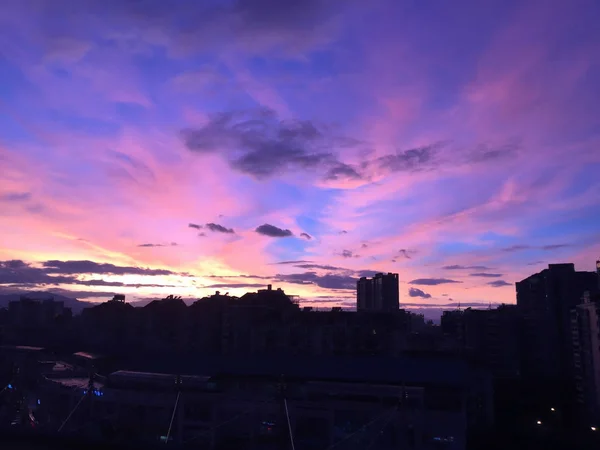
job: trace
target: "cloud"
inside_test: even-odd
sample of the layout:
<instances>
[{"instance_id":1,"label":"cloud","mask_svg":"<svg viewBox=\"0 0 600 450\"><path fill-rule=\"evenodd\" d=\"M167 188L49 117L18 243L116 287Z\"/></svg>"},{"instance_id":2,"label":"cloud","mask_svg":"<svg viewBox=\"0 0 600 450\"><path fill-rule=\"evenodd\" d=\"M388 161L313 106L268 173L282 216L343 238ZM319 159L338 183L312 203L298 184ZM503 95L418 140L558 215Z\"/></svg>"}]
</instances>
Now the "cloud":
<instances>
[{"instance_id":1,"label":"cloud","mask_svg":"<svg viewBox=\"0 0 600 450\"><path fill-rule=\"evenodd\" d=\"M202 229L203 228L202 225L197 224L193 223L189 223L188 226L190 228L198 229Z\"/></svg>"},{"instance_id":2,"label":"cloud","mask_svg":"<svg viewBox=\"0 0 600 450\"><path fill-rule=\"evenodd\" d=\"M419 289L411 287L408 292L409 296L412 297L431 298L431 295Z\"/></svg>"},{"instance_id":3,"label":"cloud","mask_svg":"<svg viewBox=\"0 0 600 450\"><path fill-rule=\"evenodd\" d=\"M545 245L541 247L541 249L547 251L556 250L561 248L570 247L570 244L551 244L549 245Z\"/></svg>"},{"instance_id":4,"label":"cloud","mask_svg":"<svg viewBox=\"0 0 600 450\"><path fill-rule=\"evenodd\" d=\"M280 121L272 109L260 108L254 110L226 112L212 115L208 123L200 128L182 130L182 137L187 148L195 153L218 153L227 155L231 168L258 178L265 178L291 170L319 169L328 166L337 165L337 160L333 153L331 138L326 136L325 132L309 121Z\"/></svg>"},{"instance_id":5,"label":"cloud","mask_svg":"<svg viewBox=\"0 0 600 450\"><path fill-rule=\"evenodd\" d=\"M110 264L101 264L93 263L95 266L81 263L91 263L90 261L48 261L42 264L43 267L35 267L20 260L11 260L9 261L0 261L0 284L20 285L24 286L69 284L74 285L123 287L174 287L170 285L137 283L133 284L99 279L79 279L74 275L87 274L127 274L162 275L171 274L171 272L154 271L147 269L114 266ZM58 267L62 265L68 265L63 271Z\"/></svg>"},{"instance_id":6,"label":"cloud","mask_svg":"<svg viewBox=\"0 0 600 450\"><path fill-rule=\"evenodd\" d=\"M339 255L345 258L359 257L359 255L353 253L353 251L345 249Z\"/></svg>"},{"instance_id":7,"label":"cloud","mask_svg":"<svg viewBox=\"0 0 600 450\"><path fill-rule=\"evenodd\" d=\"M213 232L232 234L236 232L231 228L227 228L219 224L213 223L209 223L205 224L206 228Z\"/></svg>"},{"instance_id":8,"label":"cloud","mask_svg":"<svg viewBox=\"0 0 600 450\"><path fill-rule=\"evenodd\" d=\"M400 255L402 256L406 259L411 259L411 258L410 254L414 253L414 251L405 249L400 249L399 252Z\"/></svg>"},{"instance_id":9,"label":"cloud","mask_svg":"<svg viewBox=\"0 0 600 450\"><path fill-rule=\"evenodd\" d=\"M332 271L349 271L349 269L345 269L345 268L328 265L316 264L309 263L307 264L295 264L295 267L299 268L310 269L318 269Z\"/></svg>"},{"instance_id":10,"label":"cloud","mask_svg":"<svg viewBox=\"0 0 600 450\"><path fill-rule=\"evenodd\" d=\"M282 261L274 263L271 264L273 265L287 265L303 263L312 263L312 261L308 260L290 260L286 261Z\"/></svg>"},{"instance_id":11,"label":"cloud","mask_svg":"<svg viewBox=\"0 0 600 450\"><path fill-rule=\"evenodd\" d=\"M325 289L356 290L356 278L350 276L338 275L334 274L318 275L314 272L304 272L306 273L288 274L279 274L275 277L278 281L297 284L315 285Z\"/></svg>"},{"instance_id":12,"label":"cloud","mask_svg":"<svg viewBox=\"0 0 600 450\"><path fill-rule=\"evenodd\" d=\"M251 288L264 288L265 286L264 284L256 283L218 283L214 284L202 286L203 288L218 289L230 289Z\"/></svg>"},{"instance_id":13,"label":"cloud","mask_svg":"<svg viewBox=\"0 0 600 450\"><path fill-rule=\"evenodd\" d=\"M50 260L42 263L45 272L55 274L102 274L125 275L131 274L140 275L158 276L165 275L173 275L176 273L169 270L163 269L154 269L126 266L118 266L107 263L98 263L87 260L76 260L70 261Z\"/></svg>"},{"instance_id":14,"label":"cloud","mask_svg":"<svg viewBox=\"0 0 600 450\"><path fill-rule=\"evenodd\" d=\"M311 236L307 233L304 232L299 235L307 240L311 240L312 238L312 236Z\"/></svg>"},{"instance_id":15,"label":"cloud","mask_svg":"<svg viewBox=\"0 0 600 450\"><path fill-rule=\"evenodd\" d=\"M32 196L30 192L11 192L0 195L0 201L9 202L24 202L30 200Z\"/></svg>"},{"instance_id":16,"label":"cloud","mask_svg":"<svg viewBox=\"0 0 600 450\"><path fill-rule=\"evenodd\" d=\"M503 280L495 280L497 281L493 281L486 283L489 285L493 287L497 287L512 286L512 284L507 282Z\"/></svg>"},{"instance_id":17,"label":"cloud","mask_svg":"<svg viewBox=\"0 0 600 450\"><path fill-rule=\"evenodd\" d=\"M260 234L271 237L289 237L294 235L289 229L282 229L270 224L264 224L258 227L254 230Z\"/></svg>"},{"instance_id":18,"label":"cloud","mask_svg":"<svg viewBox=\"0 0 600 450\"><path fill-rule=\"evenodd\" d=\"M529 245L524 245L520 244L522 245L511 245L513 246L503 248L502 251L507 252L513 252L525 250L533 248Z\"/></svg>"},{"instance_id":19,"label":"cloud","mask_svg":"<svg viewBox=\"0 0 600 450\"><path fill-rule=\"evenodd\" d=\"M513 252L532 249L539 249L545 251L550 251L568 247L572 246L569 244L559 243L561 244L551 244L540 246L534 246L523 244L519 244L501 249L506 252Z\"/></svg>"},{"instance_id":20,"label":"cloud","mask_svg":"<svg viewBox=\"0 0 600 450\"><path fill-rule=\"evenodd\" d=\"M424 285L431 286L444 284L455 283L462 283L462 281L458 281L449 279L441 278L419 278L421 279L416 279L409 282L409 284L420 285Z\"/></svg>"},{"instance_id":21,"label":"cloud","mask_svg":"<svg viewBox=\"0 0 600 450\"><path fill-rule=\"evenodd\" d=\"M450 265L442 267L445 270L491 270L491 268L486 266L476 265L469 266L457 265Z\"/></svg>"},{"instance_id":22,"label":"cloud","mask_svg":"<svg viewBox=\"0 0 600 450\"><path fill-rule=\"evenodd\" d=\"M432 145L415 148L403 151L399 151L394 154L390 154L382 156L376 159L375 162L379 169L391 172L410 171L420 170L421 169L432 166L434 156L441 147L441 143Z\"/></svg>"},{"instance_id":23,"label":"cloud","mask_svg":"<svg viewBox=\"0 0 600 450\"><path fill-rule=\"evenodd\" d=\"M359 180L364 177L358 172L356 167L342 162L338 162L338 163L329 169L324 177L325 180L338 180L342 179L347 180Z\"/></svg>"},{"instance_id":24,"label":"cloud","mask_svg":"<svg viewBox=\"0 0 600 450\"><path fill-rule=\"evenodd\" d=\"M138 247L150 248L155 247L168 247L177 246L177 244L176 242L172 242L169 244L156 244L150 243L140 244L136 246Z\"/></svg>"},{"instance_id":25,"label":"cloud","mask_svg":"<svg viewBox=\"0 0 600 450\"><path fill-rule=\"evenodd\" d=\"M502 276L504 274L492 273L486 273L482 272L480 273L473 273L469 274L469 276L474 277L480 277L497 278Z\"/></svg>"},{"instance_id":26,"label":"cloud","mask_svg":"<svg viewBox=\"0 0 600 450\"><path fill-rule=\"evenodd\" d=\"M360 277L372 277L379 273L381 273L380 271L370 270L361 270L357 272L357 275Z\"/></svg>"},{"instance_id":27,"label":"cloud","mask_svg":"<svg viewBox=\"0 0 600 450\"><path fill-rule=\"evenodd\" d=\"M349 232L345 230L342 230L338 233L341 234L346 234Z\"/></svg>"}]
</instances>

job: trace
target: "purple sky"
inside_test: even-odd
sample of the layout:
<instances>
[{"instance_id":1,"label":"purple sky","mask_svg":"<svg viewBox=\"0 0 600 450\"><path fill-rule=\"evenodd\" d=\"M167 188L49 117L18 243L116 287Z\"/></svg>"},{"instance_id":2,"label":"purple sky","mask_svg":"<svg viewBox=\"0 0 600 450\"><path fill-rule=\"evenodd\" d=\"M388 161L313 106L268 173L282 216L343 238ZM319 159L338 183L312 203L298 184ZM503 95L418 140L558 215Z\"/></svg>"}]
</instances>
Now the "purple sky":
<instances>
[{"instance_id":1,"label":"purple sky","mask_svg":"<svg viewBox=\"0 0 600 450\"><path fill-rule=\"evenodd\" d=\"M309 303L348 304L354 297L355 277L379 271L399 272L401 302L419 304L515 302L514 282L554 262L574 262L578 270L592 270L600 249L600 4L595 0L336 1L230 0L226 1L4 0L0 8L0 261L0 292L26 288L68 290L91 301L120 291L132 299L167 295L202 296L217 290L240 294L271 282Z\"/></svg>"}]
</instances>

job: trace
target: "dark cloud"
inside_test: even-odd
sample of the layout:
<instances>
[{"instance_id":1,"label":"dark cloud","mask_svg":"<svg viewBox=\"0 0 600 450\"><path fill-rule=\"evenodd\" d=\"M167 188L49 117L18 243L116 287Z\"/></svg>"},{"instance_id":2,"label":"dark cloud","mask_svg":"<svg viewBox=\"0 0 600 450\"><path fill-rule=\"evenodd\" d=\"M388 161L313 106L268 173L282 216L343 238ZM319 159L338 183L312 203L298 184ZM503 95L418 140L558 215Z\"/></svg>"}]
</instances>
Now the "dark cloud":
<instances>
[{"instance_id":1,"label":"dark cloud","mask_svg":"<svg viewBox=\"0 0 600 450\"><path fill-rule=\"evenodd\" d=\"M330 168L327 172L324 177L327 180L337 180L344 179L355 180L359 180L363 178L363 177L354 166L345 163L339 162L337 164Z\"/></svg>"},{"instance_id":2,"label":"dark cloud","mask_svg":"<svg viewBox=\"0 0 600 450\"><path fill-rule=\"evenodd\" d=\"M282 229L270 224L263 224L255 229L256 232L263 235L271 237L289 237L294 234L288 229Z\"/></svg>"},{"instance_id":3,"label":"dark cloud","mask_svg":"<svg viewBox=\"0 0 600 450\"><path fill-rule=\"evenodd\" d=\"M338 233L341 234L346 234L349 232L345 230L342 230Z\"/></svg>"},{"instance_id":4,"label":"dark cloud","mask_svg":"<svg viewBox=\"0 0 600 450\"><path fill-rule=\"evenodd\" d=\"M456 265L450 265L448 266L444 266L443 269L448 270L491 270L491 268L487 267L488 266L475 265L470 266Z\"/></svg>"},{"instance_id":5,"label":"dark cloud","mask_svg":"<svg viewBox=\"0 0 600 450\"><path fill-rule=\"evenodd\" d=\"M441 144L434 144L427 146L419 147L382 156L376 159L374 163L379 169L391 172L410 171L420 170L432 166L434 156L441 147Z\"/></svg>"},{"instance_id":6,"label":"dark cloud","mask_svg":"<svg viewBox=\"0 0 600 450\"><path fill-rule=\"evenodd\" d=\"M425 285L429 286L445 284L454 283L462 283L461 281L451 280L452 279L438 278L423 278L419 279L416 279L409 282L409 284L420 285Z\"/></svg>"},{"instance_id":7,"label":"dark cloud","mask_svg":"<svg viewBox=\"0 0 600 450\"><path fill-rule=\"evenodd\" d=\"M316 264L308 263L310 264L297 264L294 266L298 268L309 269L318 269L332 271L349 271L349 269L328 265L324 265Z\"/></svg>"},{"instance_id":8,"label":"dark cloud","mask_svg":"<svg viewBox=\"0 0 600 450\"><path fill-rule=\"evenodd\" d=\"M188 226L190 228L199 229L203 228L202 225L197 224L193 223L189 223Z\"/></svg>"},{"instance_id":9,"label":"dark cloud","mask_svg":"<svg viewBox=\"0 0 600 450\"><path fill-rule=\"evenodd\" d=\"M212 278L216 278L224 280L229 279L243 278L248 279L259 279L270 280L274 278L271 276L266 276L247 274L241 274L239 275L209 275L206 277Z\"/></svg>"},{"instance_id":10,"label":"dark cloud","mask_svg":"<svg viewBox=\"0 0 600 450\"><path fill-rule=\"evenodd\" d=\"M256 283L220 283L216 284L202 286L203 288L212 289L228 289L251 288L265 288L264 284Z\"/></svg>"},{"instance_id":11,"label":"dark cloud","mask_svg":"<svg viewBox=\"0 0 600 450\"><path fill-rule=\"evenodd\" d=\"M54 0L43 9L51 7L54 14L63 18L65 24L80 24L76 26L61 27L61 34L71 38L92 37L116 24L121 29L129 29L131 33L112 33L106 38L111 45L139 51L151 45L165 46L169 53L180 56L218 52L243 51L250 55L274 52L294 56L319 47L333 38L328 22L344 10L339 7L351 0L306 0L299 2L268 0L242 0L223 2L143 0L134 1L112 0L81 0L74 2L67 0ZM42 14L40 30L45 31L44 37L51 37L55 34L47 30L56 30L56 23L50 19L53 14Z\"/></svg>"},{"instance_id":12,"label":"dark cloud","mask_svg":"<svg viewBox=\"0 0 600 450\"><path fill-rule=\"evenodd\" d=\"M99 279L79 279L75 275L86 274L128 274L135 273L149 275L159 275L172 274L168 271L163 272L159 271L148 272L152 269L145 269L115 266L108 264L96 264L97 269L93 271L91 266L80 264L91 262L87 261L49 261L42 263L43 267L35 267L20 260L0 261L0 285L17 285L33 287L37 285L56 285L60 284L71 285L98 286L127 287L173 287L173 286L154 284L130 284ZM131 270L145 270L146 272L135 272ZM67 266L62 272L60 266ZM83 270L76 269L82 266Z\"/></svg>"},{"instance_id":13,"label":"dark cloud","mask_svg":"<svg viewBox=\"0 0 600 450\"><path fill-rule=\"evenodd\" d=\"M405 249L400 249L398 253L406 259L411 259L411 254L415 253L414 251Z\"/></svg>"},{"instance_id":14,"label":"dark cloud","mask_svg":"<svg viewBox=\"0 0 600 450\"><path fill-rule=\"evenodd\" d=\"M58 274L105 274L124 275L129 274L154 276L165 275L171 275L176 274L170 270L160 269L154 269L126 266L118 266L107 263L97 263L92 261L86 260L63 261L57 260L50 260L42 263L45 273Z\"/></svg>"},{"instance_id":15,"label":"dark cloud","mask_svg":"<svg viewBox=\"0 0 600 450\"><path fill-rule=\"evenodd\" d=\"M351 258L355 256L357 256L350 250L342 250L342 253L340 253L341 256L345 258Z\"/></svg>"},{"instance_id":16,"label":"dark cloud","mask_svg":"<svg viewBox=\"0 0 600 450\"><path fill-rule=\"evenodd\" d=\"M474 277L481 277L494 278L498 278L502 276L504 274L492 273L486 273L483 272L479 273L473 273L469 274L469 276Z\"/></svg>"},{"instance_id":17,"label":"dark cloud","mask_svg":"<svg viewBox=\"0 0 600 450\"><path fill-rule=\"evenodd\" d=\"M356 278L350 276L338 275L334 274L318 275L314 272L304 272L306 273L288 274L279 274L275 276L278 281L295 284L316 285L322 288L329 289L352 290L356 290Z\"/></svg>"},{"instance_id":18,"label":"dark cloud","mask_svg":"<svg viewBox=\"0 0 600 450\"><path fill-rule=\"evenodd\" d=\"M171 244L154 244L150 243L140 244L136 247L143 247L147 248L158 247L168 247L177 246L177 243L173 242L169 243Z\"/></svg>"},{"instance_id":19,"label":"dark cloud","mask_svg":"<svg viewBox=\"0 0 600 450\"><path fill-rule=\"evenodd\" d=\"M311 121L280 121L273 110L263 108L254 110L226 112L213 115L207 124L200 128L183 130L182 135L186 146L189 150L200 153L224 152L228 158L232 168L258 178L265 178L291 170L306 169L312 170L331 167L335 167L339 164L334 154L330 136Z\"/></svg>"},{"instance_id":20,"label":"dark cloud","mask_svg":"<svg viewBox=\"0 0 600 450\"><path fill-rule=\"evenodd\" d=\"M11 260L9 261L0 261L0 284L4 285L9 284L34 285L38 284L43 285L52 285L69 283L73 281L73 277L61 276L51 276L44 270L33 266L20 260Z\"/></svg>"},{"instance_id":21,"label":"dark cloud","mask_svg":"<svg viewBox=\"0 0 600 450\"><path fill-rule=\"evenodd\" d=\"M541 249L547 251L556 250L561 248L570 247L570 244L551 244L549 245L545 245L541 247Z\"/></svg>"},{"instance_id":22,"label":"dark cloud","mask_svg":"<svg viewBox=\"0 0 600 450\"><path fill-rule=\"evenodd\" d=\"M304 232L300 234L300 236L308 240L311 240L312 238L312 236L307 233Z\"/></svg>"},{"instance_id":23,"label":"dark cloud","mask_svg":"<svg viewBox=\"0 0 600 450\"><path fill-rule=\"evenodd\" d=\"M231 228L227 228L219 224L213 223L208 223L204 226L208 229L213 232L217 232L221 233L232 234L236 232Z\"/></svg>"},{"instance_id":24,"label":"dark cloud","mask_svg":"<svg viewBox=\"0 0 600 450\"><path fill-rule=\"evenodd\" d=\"M513 245L509 247L507 247L502 249L502 251L507 252L513 252L525 250L533 248L529 245Z\"/></svg>"},{"instance_id":25,"label":"dark cloud","mask_svg":"<svg viewBox=\"0 0 600 450\"><path fill-rule=\"evenodd\" d=\"M527 262L527 266L538 265L538 264L542 264L545 262L543 261L536 261L528 263Z\"/></svg>"},{"instance_id":26,"label":"dark cloud","mask_svg":"<svg viewBox=\"0 0 600 450\"><path fill-rule=\"evenodd\" d=\"M435 308L443 308L451 310L456 309L459 303L428 303L424 304L420 303L404 303L403 301L402 305L409 307ZM491 305L496 307L501 305L501 303L487 302L460 302L460 306L467 308L469 307L474 308L487 308Z\"/></svg>"},{"instance_id":27,"label":"dark cloud","mask_svg":"<svg viewBox=\"0 0 600 450\"><path fill-rule=\"evenodd\" d=\"M287 265L305 263L311 263L314 261L306 260L291 260L287 261L282 261L270 264L273 265Z\"/></svg>"},{"instance_id":28,"label":"dark cloud","mask_svg":"<svg viewBox=\"0 0 600 450\"><path fill-rule=\"evenodd\" d=\"M511 142L495 147L491 147L487 144L481 144L467 154L466 162L471 163L481 163L490 162L515 156L520 148L520 144L516 142Z\"/></svg>"},{"instance_id":29,"label":"dark cloud","mask_svg":"<svg viewBox=\"0 0 600 450\"><path fill-rule=\"evenodd\" d=\"M0 195L0 201L9 202L24 202L30 200L32 196L30 192L11 192Z\"/></svg>"},{"instance_id":30,"label":"dark cloud","mask_svg":"<svg viewBox=\"0 0 600 450\"><path fill-rule=\"evenodd\" d=\"M431 295L419 289L411 287L408 292L409 296L412 297L431 298Z\"/></svg>"},{"instance_id":31,"label":"dark cloud","mask_svg":"<svg viewBox=\"0 0 600 450\"><path fill-rule=\"evenodd\" d=\"M361 248L368 248L368 244L364 243L361 245Z\"/></svg>"},{"instance_id":32,"label":"dark cloud","mask_svg":"<svg viewBox=\"0 0 600 450\"><path fill-rule=\"evenodd\" d=\"M380 271L368 270L361 270L357 272L357 275L360 277L372 277L379 273L380 273Z\"/></svg>"},{"instance_id":33,"label":"dark cloud","mask_svg":"<svg viewBox=\"0 0 600 450\"><path fill-rule=\"evenodd\" d=\"M539 249L545 251L550 251L559 249L572 246L569 244L560 243L558 244L550 244L536 247L529 245L523 244L519 244L501 249L506 252L513 252L532 249Z\"/></svg>"},{"instance_id":34,"label":"dark cloud","mask_svg":"<svg viewBox=\"0 0 600 450\"><path fill-rule=\"evenodd\" d=\"M507 282L503 280L495 280L497 281L488 282L487 284L491 286L496 287L512 286L512 284Z\"/></svg>"}]
</instances>

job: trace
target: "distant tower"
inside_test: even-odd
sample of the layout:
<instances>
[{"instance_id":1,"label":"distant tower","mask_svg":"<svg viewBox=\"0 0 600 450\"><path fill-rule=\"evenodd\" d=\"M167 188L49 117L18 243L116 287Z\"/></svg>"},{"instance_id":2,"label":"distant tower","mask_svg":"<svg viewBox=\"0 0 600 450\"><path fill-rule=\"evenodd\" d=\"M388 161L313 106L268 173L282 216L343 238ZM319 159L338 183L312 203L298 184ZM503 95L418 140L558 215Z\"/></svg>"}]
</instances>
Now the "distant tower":
<instances>
[{"instance_id":1,"label":"distant tower","mask_svg":"<svg viewBox=\"0 0 600 450\"><path fill-rule=\"evenodd\" d=\"M399 282L397 273L387 273L389 274L378 273L371 279L364 277L360 278L357 282L357 310L362 311L394 311L399 309Z\"/></svg>"}]
</instances>

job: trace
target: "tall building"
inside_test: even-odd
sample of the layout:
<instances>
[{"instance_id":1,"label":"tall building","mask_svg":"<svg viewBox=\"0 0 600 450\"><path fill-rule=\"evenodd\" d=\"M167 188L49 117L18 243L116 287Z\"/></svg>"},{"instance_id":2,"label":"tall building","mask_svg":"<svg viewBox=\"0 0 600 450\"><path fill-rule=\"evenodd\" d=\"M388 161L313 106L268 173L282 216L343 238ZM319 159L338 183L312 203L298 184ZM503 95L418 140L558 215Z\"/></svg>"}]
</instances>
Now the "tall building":
<instances>
[{"instance_id":1,"label":"tall building","mask_svg":"<svg viewBox=\"0 0 600 450\"><path fill-rule=\"evenodd\" d=\"M571 319L575 375L575 384L577 400L583 410L585 417L596 421L600 420L600 302L591 301L589 295L585 294L582 304L578 305L572 310Z\"/></svg>"},{"instance_id":2,"label":"tall building","mask_svg":"<svg viewBox=\"0 0 600 450\"><path fill-rule=\"evenodd\" d=\"M395 311L399 309L399 287L398 274L394 273L383 274L379 273L370 279L365 277L360 278L357 282L357 311Z\"/></svg>"},{"instance_id":3,"label":"tall building","mask_svg":"<svg viewBox=\"0 0 600 450\"><path fill-rule=\"evenodd\" d=\"M522 344L521 348L522 364L522 375L527 378L537 378L551 380L573 380L573 355L571 337L571 309L581 303L581 299L587 290L592 296L597 293L598 285L596 272L577 272L571 262L566 264L550 264L548 268L521 281L516 283L518 309L522 320Z\"/></svg>"},{"instance_id":4,"label":"tall building","mask_svg":"<svg viewBox=\"0 0 600 450\"><path fill-rule=\"evenodd\" d=\"M441 319L441 327L444 335L452 340L451 344L463 351L487 367L496 378L514 378L519 375L518 340L518 320L517 307L513 305L500 305L497 309L474 309L443 311Z\"/></svg>"}]
</instances>

